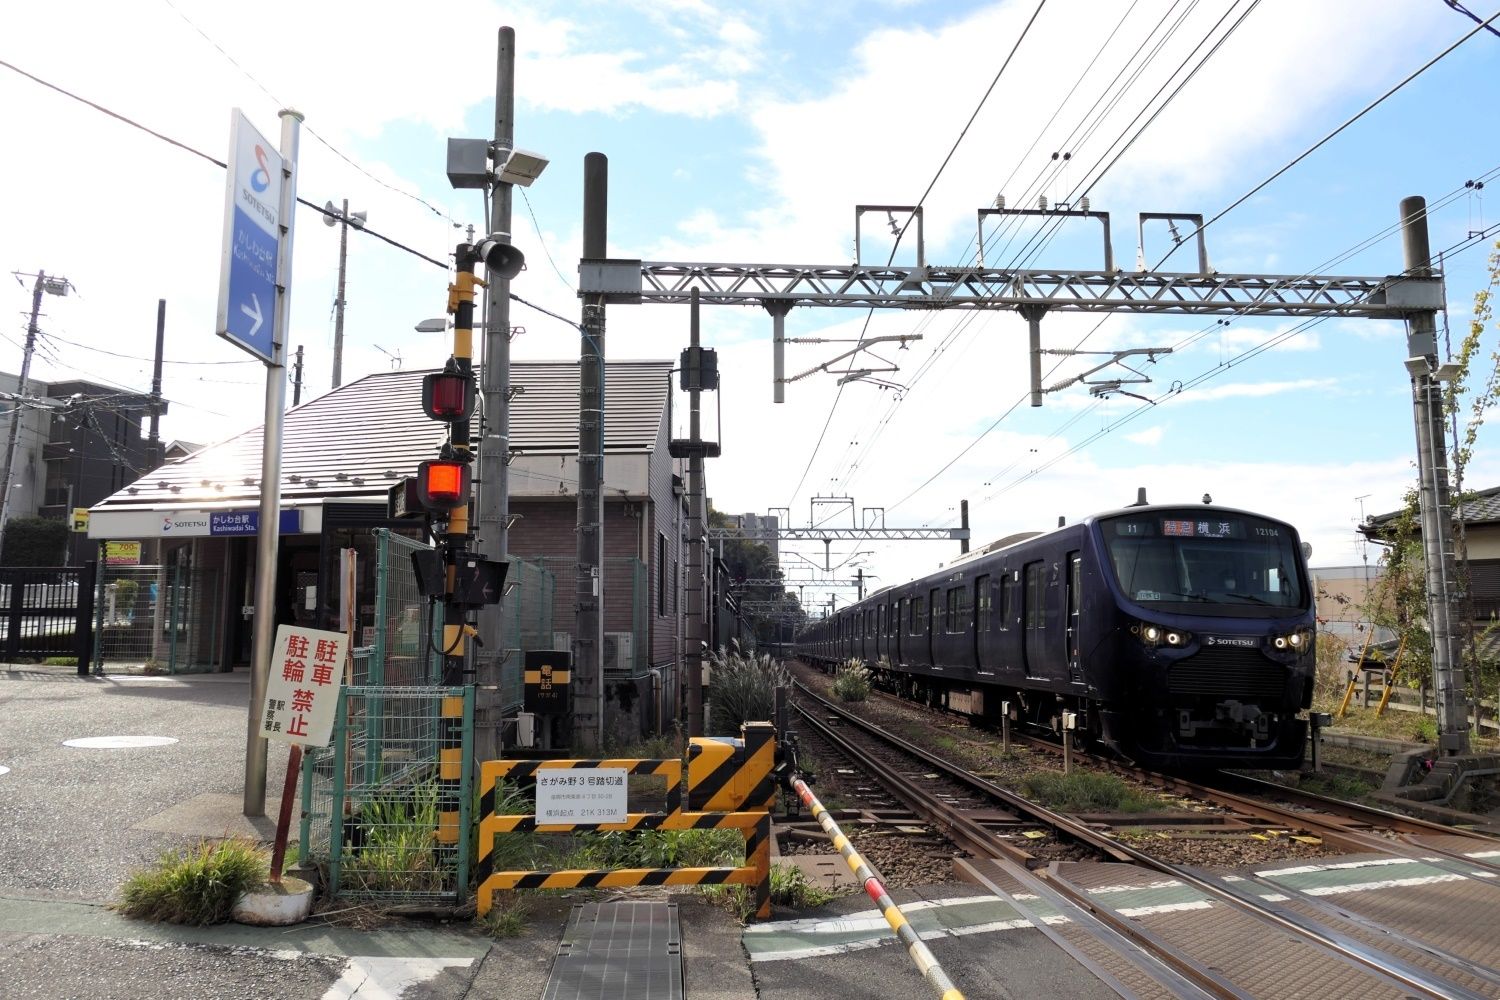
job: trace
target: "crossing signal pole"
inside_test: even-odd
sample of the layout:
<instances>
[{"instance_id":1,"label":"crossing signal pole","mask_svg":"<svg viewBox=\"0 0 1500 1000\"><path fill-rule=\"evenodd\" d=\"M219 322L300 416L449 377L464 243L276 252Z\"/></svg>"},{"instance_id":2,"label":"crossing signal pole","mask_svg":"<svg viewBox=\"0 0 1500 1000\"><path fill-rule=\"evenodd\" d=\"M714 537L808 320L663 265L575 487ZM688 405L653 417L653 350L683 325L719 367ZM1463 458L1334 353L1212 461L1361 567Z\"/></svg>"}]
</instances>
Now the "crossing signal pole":
<instances>
[{"instance_id":1,"label":"crossing signal pole","mask_svg":"<svg viewBox=\"0 0 1500 1000\"><path fill-rule=\"evenodd\" d=\"M454 317L453 353L442 370L423 377L422 403L425 414L448 425L448 436L436 458L420 463L414 485L400 484L393 493L393 513L425 513L434 523L437 551L418 559L418 577L425 596L442 599L443 607L441 646L443 683L450 686L464 685L468 638L483 643L469 620L470 611L499 601L507 564L482 558L469 551L473 536L470 520L473 454L470 424L478 393L473 361L473 331L475 286L480 284L473 271L482 262L491 277L513 278L525 263L523 254L504 240L491 237L477 244L461 243L456 248L456 276L450 288L448 310ZM413 501L418 511L406 509Z\"/></svg>"}]
</instances>

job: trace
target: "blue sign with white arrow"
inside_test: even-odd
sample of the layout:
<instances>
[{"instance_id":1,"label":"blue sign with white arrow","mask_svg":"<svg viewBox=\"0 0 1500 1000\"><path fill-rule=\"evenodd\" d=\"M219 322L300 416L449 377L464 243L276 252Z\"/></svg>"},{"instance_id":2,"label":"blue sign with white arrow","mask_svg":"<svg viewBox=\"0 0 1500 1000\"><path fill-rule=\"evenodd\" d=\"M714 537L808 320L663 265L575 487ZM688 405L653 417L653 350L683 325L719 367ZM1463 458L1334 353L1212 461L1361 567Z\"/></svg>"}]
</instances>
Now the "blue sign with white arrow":
<instances>
[{"instance_id":1,"label":"blue sign with white arrow","mask_svg":"<svg viewBox=\"0 0 1500 1000\"><path fill-rule=\"evenodd\" d=\"M255 129L238 109L232 110L230 156L227 174L225 223L217 322L217 333L268 363L274 362L277 271L279 247L279 210L283 179L282 159L275 147Z\"/></svg>"}]
</instances>

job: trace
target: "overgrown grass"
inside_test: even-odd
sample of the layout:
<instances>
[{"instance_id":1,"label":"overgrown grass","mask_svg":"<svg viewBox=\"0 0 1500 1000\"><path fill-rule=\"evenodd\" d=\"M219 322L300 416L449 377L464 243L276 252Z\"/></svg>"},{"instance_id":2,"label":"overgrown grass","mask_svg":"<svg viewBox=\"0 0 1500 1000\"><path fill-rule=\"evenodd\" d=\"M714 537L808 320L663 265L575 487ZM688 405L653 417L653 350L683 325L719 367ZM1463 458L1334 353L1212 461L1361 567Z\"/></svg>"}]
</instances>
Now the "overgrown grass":
<instances>
[{"instance_id":1,"label":"overgrown grass","mask_svg":"<svg viewBox=\"0 0 1500 1000\"><path fill-rule=\"evenodd\" d=\"M43 664L49 666L65 666L76 667L78 663L76 656L52 656L44 659Z\"/></svg>"},{"instance_id":2,"label":"overgrown grass","mask_svg":"<svg viewBox=\"0 0 1500 1000\"><path fill-rule=\"evenodd\" d=\"M1067 775L1053 771L1040 771L1027 774L1022 780L1022 787L1025 794L1050 808L1075 812L1143 812L1162 808L1162 802L1154 796L1144 795L1115 776L1084 771L1075 771Z\"/></svg>"},{"instance_id":3,"label":"overgrown grass","mask_svg":"<svg viewBox=\"0 0 1500 1000\"><path fill-rule=\"evenodd\" d=\"M342 865L343 886L352 891L383 892L435 892L443 890L450 873L439 867L436 854L439 816L437 787L433 784L417 784L403 789L401 794L377 798L363 804L353 822L356 836L347 849Z\"/></svg>"},{"instance_id":4,"label":"overgrown grass","mask_svg":"<svg viewBox=\"0 0 1500 1000\"><path fill-rule=\"evenodd\" d=\"M236 838L222 841L204 841L190 848L165 851L151 868L133 873L123 885L117 909L127 916L179 924L202 925L226 922L235 903L242 894L266 884L270 859L257 844L249 840Z\"/></svg>"},{"instance_id":5,"label":"overgrown grass","mask_svg":"<svg viewBox=\"0 0 1500 1000\"><path fill-rule=\"evenodd\" d=\"M513 938L521 935L527 927L530 914L530 903L527 896L517 891L496 893L492 907L484 917L477 918L477 922L486 934L497 939Z\"/></svg>"},{"instance_id":6,"label":"overgrown grass","mask_svg":"<svg viewBox=\"0 0 1500 1000\"><path fill-rule=\"evenodd\" d=\"M863 663L857 659L849 659L839 666L832 687L835 694L841 701L854 702L864 701L869 695L872 687L870 673Z\"/></svg>"},{"instance_id":7,"label":"overgrown grass","mask_svg":"<svg viewBox=\"0 0 1500 1000\"><path fill-rule=\"evenodd\" d=\"M1355 775L1336 771L1329 771L1317 774L1303 774L1296 787L1312 793L1342 800L1362 800L1377 788L1376 784Z\"/></svg>"},{"instance_id":8,"label":"overgrown grass","mask_svg":"<svg viewBox=\"0 0 1500 1000\"><path fill-rule=\"evenodd\" d=\"M770 868L770 891L772 904L800 908L811 908L823 905L835 897L834 893L809 882L801 868L791 864L779 863Z\"/></svg>"},{"instance_id":9,"label":"overgrown grass","mask_svg":"<svg viewBox=\"0 0 1500 1000\"><path fill-rule=\"evenodd\" d=\"M710 735L738 736L744 723L748 721L767 721L772 719L774 708L774 690L790 685L790 674L784 665L767 655L746 657L735 653L711 653L710 711L705 731Z\"/></svg>"}]
</instances>

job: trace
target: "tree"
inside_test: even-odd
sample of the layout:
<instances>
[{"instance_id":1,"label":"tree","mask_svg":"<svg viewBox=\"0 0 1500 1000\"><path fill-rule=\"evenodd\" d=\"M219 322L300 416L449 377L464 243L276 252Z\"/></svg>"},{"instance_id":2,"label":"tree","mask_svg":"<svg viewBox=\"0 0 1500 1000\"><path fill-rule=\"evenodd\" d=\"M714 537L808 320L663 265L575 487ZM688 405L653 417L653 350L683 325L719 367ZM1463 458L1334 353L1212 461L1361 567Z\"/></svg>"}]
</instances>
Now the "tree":
<instances>
[{"instance_id":1,"label":"tree","mask_svg":"<svg viewBox=\"0 0 1500 1000\"><path fill-rule=\"evenodd\" d=\"M59 566L65 562L65 551L69 533L69 526L63 521L37 517L13 518L4 527L3 547L0 547L0 565L15 567Z\"/></svg>"},{"instance_id":2,"label":"tree","mask_svg":"<svg viewBox=\"0 0 1500 1000\"><path fill-rule=\"evenodd\" d=\"M762 542L752 539L731 537L722 540L722 551L720 555L728 571L735 594L743 600L758 602L788 602L795 615L800 615L801 609L795 594L785 589L780 582L784 577L770 548ZM778 621L762 618L755 622L756 637L762 641L779 641ZM707 519L709 527L718 528L729 527L729 517L709 506ZM775 580L775 584L744 585L748 580Z\"/></svg>"}]
</instances>

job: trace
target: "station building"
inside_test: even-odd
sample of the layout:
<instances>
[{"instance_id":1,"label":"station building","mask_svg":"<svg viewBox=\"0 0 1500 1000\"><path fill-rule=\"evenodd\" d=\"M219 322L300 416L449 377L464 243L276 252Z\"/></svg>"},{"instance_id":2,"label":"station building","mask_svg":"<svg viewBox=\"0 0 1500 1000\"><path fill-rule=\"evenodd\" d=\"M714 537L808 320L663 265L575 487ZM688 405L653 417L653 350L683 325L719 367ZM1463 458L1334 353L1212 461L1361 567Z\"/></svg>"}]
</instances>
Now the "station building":
<instances>
[{"instance_id":1,"label":"station building","mask_svg":"<svg viewBox=\"0 0 1500 1000\"><path fill-rule=\"evenodd\" d=\"M339 552L352 548L359 556L353 603L358 617L356 645L371 639L379 587L375 529L425 539L420 520L388 517L389 489L439 452L447 427L426 417L421 405L422 370L372 374L295 407L284 418L275 621L333 629L344 598ZM681 461L669 456L670 361L609 361L605 376L604 549L605 662L607 697L645 733L675 714L681 650L684 510ZM140 540L167 576L191 580L188 618L211 625L195 629L187 655L215 670L249 665L257 577L256 544L263 434L255 428L166 464L91 506L90 540ZM508 536L509 555L549 574L550 633L527 640L536 648L570 648L574 621L579 383L577 361L513 362L511 373L509 492L513 523ZM516 649L502 669L519 673L522 656Z\"/></svg>"}]
</instances>

